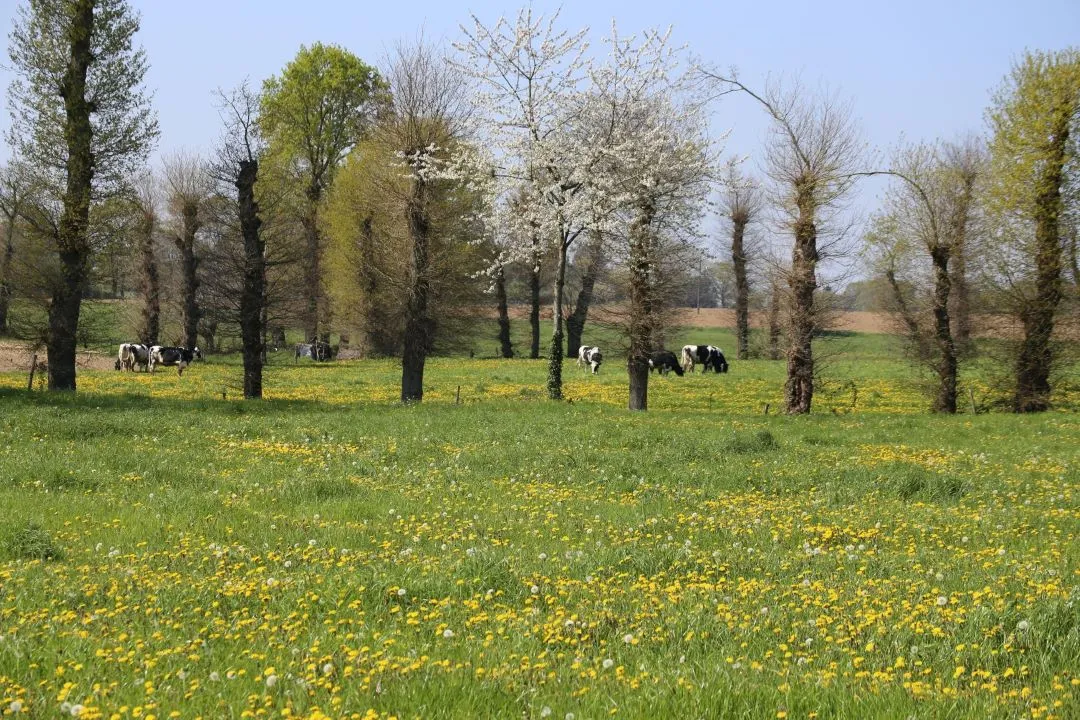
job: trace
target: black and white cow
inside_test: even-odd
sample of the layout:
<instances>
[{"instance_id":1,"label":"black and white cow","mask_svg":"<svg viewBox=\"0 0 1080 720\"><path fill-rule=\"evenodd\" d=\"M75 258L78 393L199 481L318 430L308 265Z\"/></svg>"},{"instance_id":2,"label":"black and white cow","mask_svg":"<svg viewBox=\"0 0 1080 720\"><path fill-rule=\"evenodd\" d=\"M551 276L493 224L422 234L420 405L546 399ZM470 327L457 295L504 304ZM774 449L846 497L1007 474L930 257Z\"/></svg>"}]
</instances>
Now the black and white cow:
<instances>
[{"instance_id":1,"label":"black and white cow","mask_svg":"<svg viewBox=\"0 0 1080 720\"><path fill-rule=\"evenodd\" d=\"M650 371L657 370L664 376L669 370L674 371L679 376L683 376L684 372L678 361L677 357L673 352L665 350L650 352L649 361Z\"/></svg>"},{"instance_id":2,"label":"black and white cow","mask_svg":"<svg viewBox=\"0 0 1080 720\"><path fill-rule=\"evenodd\" d=\"M602 364L603 357L599 347L593 346L580 346L578 357L578 365L590 367L593 374L597 374L599 366Z\"/></svg>"},{"instance_id":3,"label":"black and white cow","mask_svg":"<svg viewBox=\"0 0 1080 720\"><path fill-rule=\"evenodd\" d=\"M167 367L176 366L178 370L178 376L182 376L182 371L196 359L201 359L202 355L198 347L189 350L181 347L173 347L154 345L149 350L149 370L152 374L157 366L162 365Z\"/></svg>"},{"instance_id":4,"label":"black and white cow","mask_svg":"<svg viewBox=\"0 0 1080 720\"><path fill-rule=\"evenodd\" d=\"M325 361L331 359L332 350L330 344L316 340L309 343L296 344L294 354L294 362L302 357L309 357L317 361Z\"/></svg>"},{"instance_id":5,"label":"black and white cow","mask_svg":"<svg viewBox=\"0 0 1080 720\"><path fill-rule=\"evenodd\" d=\"M134 371L137 364L144 370L148 369L149 361L149 353L150 349L147 345L136 343L122 343L119 347L117 364L115 366L117 370L123 370Z\"/></svg>"},{"instance_id":6,"label":"black and white cow","mask_svg":"<svg viewBox=\"0 0 1080 720\"><path fill-rule=\"evenodd\" d=\"M682 349L681 358L683 371L694 372L695 364L702 364L703 372L707 372L710 368L719 373L726 373L728 369L728 364L721 350L715 346L707 345L685 345Z\"/></svg>"}]
</instances>

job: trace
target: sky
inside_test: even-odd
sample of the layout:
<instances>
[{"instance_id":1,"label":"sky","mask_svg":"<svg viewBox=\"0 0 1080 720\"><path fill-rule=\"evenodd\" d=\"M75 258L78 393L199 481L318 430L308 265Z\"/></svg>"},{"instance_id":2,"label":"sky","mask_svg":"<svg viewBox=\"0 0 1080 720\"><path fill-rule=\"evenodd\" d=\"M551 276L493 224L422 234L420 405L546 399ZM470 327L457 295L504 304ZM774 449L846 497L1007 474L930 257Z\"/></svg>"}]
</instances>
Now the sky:
<instances>
[{"instance_id":1,"label":"sky","mask_svg":"<svg viewBox=\"0 0 1080 720\"><path fill-rule=\"evenodd\" d=\"M1025 49L1056 50L1080 43L1080 0L895 0L829 1L769 0L694 2L674 0L562 2L562 24L570 30L588 26L597 47L616 19L621 35L652 27L673 28L673 38L706 62L721 68L736 66L744 83L760 86L768 76L799 76L804 84L825 86L851 101L868 144L887 151L902 138L912 141L955 138L970 132L985 132L985 112L993 91ZM208 151L218 139L220 122L212 100L215 88L231 88L246 78L256 83L280 71L302 45L318 41L343 45L369 63L380 65L394 43L418 38L451 43L473 13L487 23L515 15L520 4L479 0L467 2L412 0L407 2L340 0L131 0L142 16L141 41L152 65L146 82L153 91L162 133L158 152L167 153L180 148ZM735 94L715 103L713 125L717 132L730 131L725 151L749 158L753 170L768 125L761 109L746 97ZM0 0L0 25L9 29L20 1ZM0 59L0 85L6 88L11 78L6 51ZM862 188L858 203L869 208L878 189ZM551 13L560 3L534 1L534 13ZM0 150L0 163L11 155L5 144ZM0 114L0 128L8 129L7 112Z\"/></svg>"}]
</instances>

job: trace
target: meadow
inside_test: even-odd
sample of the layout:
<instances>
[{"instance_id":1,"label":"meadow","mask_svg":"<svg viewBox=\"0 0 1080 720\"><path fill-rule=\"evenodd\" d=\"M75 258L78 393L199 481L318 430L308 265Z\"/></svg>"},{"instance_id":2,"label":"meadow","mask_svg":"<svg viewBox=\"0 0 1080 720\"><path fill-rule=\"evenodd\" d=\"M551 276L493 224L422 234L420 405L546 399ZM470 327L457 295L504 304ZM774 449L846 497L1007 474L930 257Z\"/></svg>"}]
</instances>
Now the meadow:
<instances>
[{"instance_id":1,"label":"meadow","mask_svg":"<svg viewBox=\"0 0 1080 720\"><path fill-rule=\"evenodd\" d=\"M779 416L783 363L734 360L728 376L652 377L649 413L627 413L624 367L612 357L595 378L567 366L567 403L543 400L544 361L455 357L429 360L424 404L396 405L399 369L393 361L294 362L286 353L275 356L266 376L267 401L241 402L237 359L212 357L183 376L83 372L75 397L25 392L25 373L0 373L0 711L4 717L161 718L301 717L306 718L522 717L529 718L1068 718L1080 715L1080 386L1062 382L1054 412L1024 418L991 411L1008 392L990 367L967 373L979 414L931 417L916 375L882 335L823 340L829 361L812 416ZM690 330L677 340L715 340L716 333Z\"/></svg>"}]
</instances>

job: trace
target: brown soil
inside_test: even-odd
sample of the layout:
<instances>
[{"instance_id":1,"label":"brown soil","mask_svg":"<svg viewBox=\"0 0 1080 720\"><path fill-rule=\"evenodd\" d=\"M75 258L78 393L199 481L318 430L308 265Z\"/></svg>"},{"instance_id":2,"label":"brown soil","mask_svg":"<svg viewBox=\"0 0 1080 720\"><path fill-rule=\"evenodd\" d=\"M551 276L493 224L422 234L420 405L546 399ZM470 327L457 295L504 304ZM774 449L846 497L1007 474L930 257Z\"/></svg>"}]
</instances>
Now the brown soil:
<instances>
[{"instance_id":1,"label":"brown soil","mask_svg":"<svg viewBox=\"0 0 1080 720\"><path fill-rule=\"evenodd\" d=\"M24 344L6 340L0 342L0 371L22 371L29 372L31 360L35 352L31 350ZM113 369L116 357L93 351L80 351L76 357L77 368L100 370ZM39 366L45 363L46 357L46 352L42 349L37 352Z\"/></svg>"}]
</instances>

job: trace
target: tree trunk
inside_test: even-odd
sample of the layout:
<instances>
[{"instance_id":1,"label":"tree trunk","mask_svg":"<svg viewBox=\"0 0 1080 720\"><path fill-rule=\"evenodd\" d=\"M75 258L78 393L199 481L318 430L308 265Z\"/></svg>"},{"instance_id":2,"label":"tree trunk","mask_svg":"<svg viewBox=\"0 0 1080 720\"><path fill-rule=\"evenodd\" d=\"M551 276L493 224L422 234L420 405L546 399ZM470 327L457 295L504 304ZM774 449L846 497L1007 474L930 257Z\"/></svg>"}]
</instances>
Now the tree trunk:
<instances>
[{"instance_id":1,"label":"tree trunk","mask_svg":"<svg viewBox=\"0 0 1080 720\"><path fill-rule=\"evenodd\" d=\"M495 278L495 286L498 314L498 337L500 344L501 357L508 359L513 357L513 350L511 341L510 322L508 311L508 302L504 268L501 263L497 266Z\"/></svg>"},{"instance_id":2,"label":"tree trunk","mask_svg":"<svg viewBox=\"0 0 1080 720\"><path fill-rule=\"evenodd\" d=\"M5 334L9 332L8 315L12 293L11 282L11 277L15 251L16 212L13 212L11 216L7 218L7 224L5 230L4 248L3 253L0 257L0 334Z\"/></svg>"},{"instance_id":3,"label":"tree trunk","mask_svg":"<svg viewBox=\"0 0 1080 720\"><path fill-rule=\"evenodd\" d=\"M770 360L780 360L780 341L781 337L780 308L781 303L780 288L774 277L771 284L770 299L768 321L768 339L769 343L768 352Z\"/></svg>"},{"instance_id":4,"label":"tree trunk","mask_svg":"<svg viewBox=\"0 0 1080 720\"><path fill-rule=\"evenodd\" d=\"M1062 114L1063 120L1052 135L1049 157L1041 171L1035 203L1035 258L1036 272L1034 297L1020 313L1024 332L1016 367L1016 387L1014 397L1014 412L1037 412L1049 409L1050 378L1054 357L1052 342L1055 314L1063 296L1062 282L1063 256L1059 230L1059 224L1063 205L1060 191L1067 153L1070 115Z\"/></svg>"},{"instance_id":5,"label":"tree trunk","mask_svg":"<svg viewBox=\"0 0 1080 720\"><path fill-rule=\"evenodd\" d=\"M627 361L629 385L628 409L646 411L648 406L649 354L652 349L653 325L651 226L655 211L652 203L644 202L638 211L638 215L630 230L630 252L629 259L630 281L630 303L629 336L630 344Z\"/></svg>"},{"instance_id":6,"label":"tree trunk","mask_svg":"<svg viewBox=\"0 0 1080 720\"><path fill-rule=\"evenodd\" d=\"M213 353L217 352L217 334L218 322L215 320L209 320L204 318L200 325L200 333L203 338L204 347L202 349L203 352Z\"/></svg>"},{"instance_id":7,"label":"tree trunk","mask_svg":"<svg viewBox=\"0 0 1080 720\"><path fill-rule=\"evenodd\" d=\"M815 217L816 205L812 188L803 187L798 190L797 200L798 218L796 223L791 274L789 280L792 296L791 316L789 324L791 333L787 355L787 378L785 386L786 412L790 414L808 414L811 410L814 387L814 359L812 349L812 342L816 329L814 294L816 287L816 265L818 257Z\"/></svg>"},{"instance_id":8,"label":"tree trunk","mask_svg":"<svg viewBox=\"0 0 1080 720\"><path fill-rule=\"evenodd\" d=\"M918 320L914 313L911 309L896 276L894 269L888 268L884 274L893 294L898 313L909 335L910 340L920 361L929 362L932 356L925 337L919 326Z\"/></svg>"},{"instance_id":9,"label":"tree trunk","mask_svg":"<svg viewBox=\"0 0 1080 720\"><path fill-rule=\"evenodd\" d=\"M951 251L946 247L937 246L929 249L934 267L933 313L935 322L935 338L937 345L937 355L936 368L939 382L933 408L934 412L955 414L957 409L957 397L958 365L956 349L950 326L949 304L951 288L951 281L948 265Z\"/></svg>"},{"instance_id":10,"label":"tree trunk","mask_svg":"<svg viewBox=\"0 0 1080 720\"><path fill-rule=\"evenodd\" d=\"M970 290L966 268L966 255L965 242L953 247L951 281L952 287L953 309L951 313L955 328L955 340L960 347L968 348L971 338L971 330L972 326L971 317Z\"/></svg>"},{"instance_id":11,"label":"tree trunk","mask_svg":"<svg viewBox=\"0 0 1080 720\"><path fill-rule=\"evenodd\" d=\"M595 284L604 263L602 242L598 239L591 244L588 264L582 277L582 282L573 311L567 319L567 334L568 340L566 357L571 358L576 358L580 348L584 329L594 293Z\"/></svg>"},{"instance_id":12,"label":"tree trunk","mask_svg":"<svg viewBox=\"0 0 1080 720\"><path fill-rule=\"evenodd\" d=\"M71 13L71 23L68 36L69 45L65 71L60 89L65 108L64 136L67 148L65 191L63 197L63 208L57 235L61 274L59 283L54 289L48 313L49 328L47 341L48 383L49 390L76 391L75 368L78 324L82 297L90 271L89 218L93 172L91 105L87 98L87 71L92 60L91 41L94 24L94 0L75 0Z\"/></svg>"},{"instance_id":13,"label":"tree trunk","mask_svg":"<svg viewBox=\"0 0 1080 720\"><path fill-rule=\"evenodd\" d=\"M736 288L736 313L737 358L743 360L748 358L749 319L749 286L747 274L747 266L744 244L745 229L749 219L747 215L739 213L733 217L732 247L731 252Z\"/></svg>"},{"instance_id":14,"label":"tree trunk","mask_svg":"<svg viewBox=\"0 0 1080 720\"><path fill-rule=\"evenodd\" d=\"M320 339L320 320L322 320L323 307L321 288L321 240L318 226L317 209L322 190L320 185L313 183L307 189L308 208L302 222L307 251L304 265L306 302L305 315L305 341Z\"/></svg>"},{"instance_id":15,"label":"tree trunk","mask_svg":"<svg viewBox=\"0 0 1080 720\"><path fill-rule=\"evenodd\" d=\"M199 283L197 273L199 261L195 251L196 234L201 226L198 203L186 201L181 210L182 218L181 234L174 239L181 255L182 287L182 312L183 346L191 350L197 343L198 322L201 314L197 300L197 294Z\"/></svg>"},{"instance_id":16,"label":"tree trunk","mask_svg":"<svg viewBox=\"0 0 1080 720\"><path fill-rule=\"evenodd\" d=\"M159 344L160 326L160 297L159 274L154 251L155 218L153 213L144 208L137 230L141 265L140 282L140 290L143 300L141 325L138 337L139 341L151 345Z\"/></svg>"},{"instance_id":17,"label":"tree trunk","mask_svg":"<svg viewBox=\"0 0 1080 720\"><path fill-rule=\"evenodd\" d=\"M409 236L412 246L411 286L406 304L401 399L402 403L421 402L423 397L423 378L426 356L430 348L435 323L429 315L429 259L430 225L427 213L427 189L425 180L414 178L412 194L406 212Z\"/></svg>"},{"instance_id":18,"label":"tree trunk","mask_svg":"<svg viewBox=\"0 0 1080 720\"><path fill-rule=\"evenodd\" d=\"M532 242L533 250L531 255L530 282L530 312L529 317L531 333L530 359L539 359L540 333L540 262L541 258L539 238L534 237Z\"/></svg>"},{"instance_id":19,"label":"tree trunk","mask_svg":"<svg viewBox=\"0 0 1080 720\"><path fill-rule=\"evenodd\" d=\"M549 354L549 363L547 383L548 397L553 400L562 400L562 366L564 357L563 342L564 338L563 297L565 286L565 278L568 255L568 241L566 237L559 237L560 245L555 277L552 306L553 322L553 331Z\"/></svg>"},{"instance_id":20,"label":"tree trunk","mask_svg":"<svg viewBox=\"0 0 1080 720\"><path fill-rule=\"evenodd\" d=\"M263 390L262 375L264 360L265 256L265 244L260 234L261 220L254 189L258 176L258 162L254 160L241 160L236 180L240 224L244 247L244 264L243 285L240 301L240 320L244 371L243 390L245 399L261 399Z\"/></svg>"}]
</instances>

